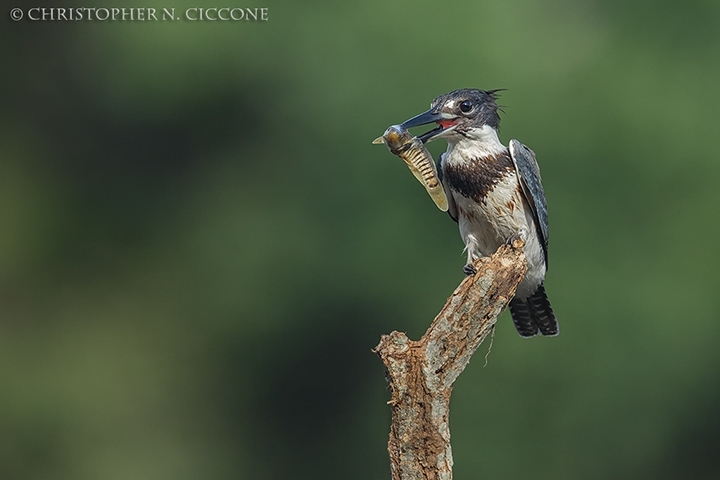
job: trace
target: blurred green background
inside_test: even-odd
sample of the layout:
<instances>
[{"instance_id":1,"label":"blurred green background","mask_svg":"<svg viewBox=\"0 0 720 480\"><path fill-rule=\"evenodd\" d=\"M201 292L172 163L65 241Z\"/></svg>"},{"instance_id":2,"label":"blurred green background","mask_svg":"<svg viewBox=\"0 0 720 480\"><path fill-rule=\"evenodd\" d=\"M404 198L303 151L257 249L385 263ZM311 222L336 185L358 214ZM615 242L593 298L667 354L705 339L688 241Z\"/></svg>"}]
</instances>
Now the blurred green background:
<instances>
[{"instance_id":1,"label":"blurred green background","mask_svg":"<svg viewBox=\"0 0 720 480\"><path fill-rule=\"evenodd\" d=\"M719 217L717 132L720 109L720 4L716 1L411 1L215 3L200 0L152 3L70 2L54 6L161 7L268 6L268 22L12 22L10 8L36 6L2 1L0 143L0 479L388 479L386 441L390 418L382 364L370 351L381 335L397 328L418 339L462 277L462 244L455 224L434 205L400 160L370 142L387 127L425 110L434 96L460 87L504 88L501 139L518 138L537 152L550 209L550 270L545 283L563 331L558 338L521 340L506 313L501 316L488 366L483 368L486 343L455 386L451 418L456 478L541 479L720 479L720 374Z\"/></svg>"}]
</instances>

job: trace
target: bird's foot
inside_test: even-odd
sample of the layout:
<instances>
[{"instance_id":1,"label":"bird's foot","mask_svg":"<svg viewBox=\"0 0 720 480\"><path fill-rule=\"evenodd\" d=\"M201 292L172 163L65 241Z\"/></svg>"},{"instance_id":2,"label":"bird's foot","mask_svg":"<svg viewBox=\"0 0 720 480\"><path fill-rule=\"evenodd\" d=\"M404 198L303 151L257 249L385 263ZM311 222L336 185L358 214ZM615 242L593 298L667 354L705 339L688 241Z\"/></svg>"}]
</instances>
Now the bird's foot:
<instances>
[{"instance_id":1,"label":"bird's foot","mask_svg":"<svg viewBox=\"0 0 720 480\"><path fill-rule=\"evenodd\" d=\"M470 263L467 264L463 266L463 272L467 275L475 275L477 272L476 268Z\"/></svg>"},{"instance_id":2,"label":"bird's foot","mask_svg":"<svg viewBox=\"0 0 720 480\"><path fill-rule=\"evenodd\" d=\"M504 244L511 247L515 248L519 248L523 243L523 241L520 234L516 233L511 235L506 238Z\"/></svg>"}]
</instances>

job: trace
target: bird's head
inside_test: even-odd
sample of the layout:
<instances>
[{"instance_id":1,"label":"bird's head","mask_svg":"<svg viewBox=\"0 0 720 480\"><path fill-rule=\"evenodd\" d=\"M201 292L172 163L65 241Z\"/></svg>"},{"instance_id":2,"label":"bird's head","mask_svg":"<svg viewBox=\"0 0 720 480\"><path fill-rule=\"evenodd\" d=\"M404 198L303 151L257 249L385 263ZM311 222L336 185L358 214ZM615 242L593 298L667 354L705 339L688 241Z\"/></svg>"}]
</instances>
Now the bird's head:
<instances>
[{"instance_id":1,"label":"bird's head","mask_svg":"<svg viewBox=\"0 0 720 480\"><path fill-rule=\"evenodd\" d=\"M498 90L460 89L441 95L434 99L429 110L404 122L401 127L408 128L437 122L438 127L418 137L425 143L440 138L444 138L449 141L457 141L463 138L474 137L473 133L488 129L497 130L500 120L496 100Z\"/></svg>"}]
</instances>

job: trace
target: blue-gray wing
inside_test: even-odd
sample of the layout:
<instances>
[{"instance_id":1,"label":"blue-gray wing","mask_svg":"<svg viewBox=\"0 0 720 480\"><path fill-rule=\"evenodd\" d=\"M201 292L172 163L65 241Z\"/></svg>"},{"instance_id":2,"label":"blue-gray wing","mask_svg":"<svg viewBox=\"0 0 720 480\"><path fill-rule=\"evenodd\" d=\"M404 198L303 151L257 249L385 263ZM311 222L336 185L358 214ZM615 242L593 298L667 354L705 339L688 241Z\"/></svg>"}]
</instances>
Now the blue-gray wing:
<instances>
[{"instance_id":1,"label":"blue-gray wing","mask_svg":"<svg viewBox=\"0 0 720 480\"><path fill-rule=\"evenodd\" d=\"M445 165L446 153L442 153L439 157L437 163L437 170L439 179L442 185L446 195L448 203L448 213L454 222L458 222L458 216L457 207L452 193L444 179L444 169Z\"/></svg>"},{"instance_id":2,"label":"blue-gray wing","mask_svg":"<svg viewBox=\"0 0 720 480\"><path fill-rule=\"evenodd\" d=\"M511 157L517 172L524 195L532 210L545 257L546 267L548 258L548 219L547 206L543 188L541 182L540 170L533 151L518 141L513 139L509 145Z\"/></svg>"}]
</instances>

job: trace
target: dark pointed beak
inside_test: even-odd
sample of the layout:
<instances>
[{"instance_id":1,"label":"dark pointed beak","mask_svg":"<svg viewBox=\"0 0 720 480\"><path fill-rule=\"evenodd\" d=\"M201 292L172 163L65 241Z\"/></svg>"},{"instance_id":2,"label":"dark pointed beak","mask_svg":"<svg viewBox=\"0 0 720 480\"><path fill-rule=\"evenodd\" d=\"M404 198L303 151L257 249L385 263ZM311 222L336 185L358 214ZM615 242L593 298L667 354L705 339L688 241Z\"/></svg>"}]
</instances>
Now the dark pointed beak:
<instances>
[{"instance_id":1,"label":"dark pointed beak","mask_svg":"<svg viewBox=\"0 0 720 480\"><path fill-rule=\"evenodd\" d=\"M401 128L408 129L414 127L433 123L437 123L444 120L447 120L452 117L448 115L434 111L431 109L407 120L401 124ZM434 139L434 137L443 131L444 127L438 123L438 127L423 134L416 138L420 139L424 144Z\"/></svg>"},{"instance_id":2,"label":"dark pointed beak","mask_svg":"<svg viewBox=\"0 0 720 480\"><path fill-rule=\"evenodd\" d=\"M409 119L402 123L401 127L408 129L414 127L437 122L438 121L443 119L442 114L429 110Z\"/></svg>"}]
</instances>

